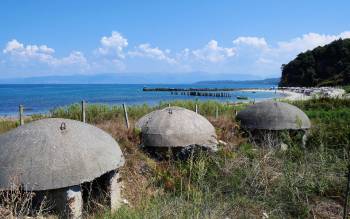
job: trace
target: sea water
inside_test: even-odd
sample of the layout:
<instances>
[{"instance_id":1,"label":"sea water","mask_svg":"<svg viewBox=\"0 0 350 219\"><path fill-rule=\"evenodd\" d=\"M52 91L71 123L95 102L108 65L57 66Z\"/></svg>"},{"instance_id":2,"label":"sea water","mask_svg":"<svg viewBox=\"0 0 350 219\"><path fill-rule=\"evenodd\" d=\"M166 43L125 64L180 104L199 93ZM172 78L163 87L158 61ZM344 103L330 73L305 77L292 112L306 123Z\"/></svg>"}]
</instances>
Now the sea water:
<instances>
[{"instance_id":1,"label":"sea water","mask_svg":"<svg viewBox=\"0 0 350 219\"><path fill-rule=\"evenodd\" d=\"M234 102L243 100L237 100L236 96L244 96L250 98L247 100L259 100L280 97L280 94L273 92L249 92L235 91L229 92L232 97L209 97L195 96L173 95L169 92L145 92L141 89L145 87L150 88L160 87L175 88L270 88L275 85L261 84L241 84L237 83L233 84L149 84L83 84L77 85L73 84L61 85L57 84L23 85L25 84L17 85L0 85L0 116L9 116L17 114L19 104L24 105L26 114L42 113L46 113L55 108L69 105L74 103L78 103L83 100L89 103L99 103L113 105L125 103L129 105L142 104L157 105L160 101L183 100L193 100L197 99L201 101L210 100L215 100L225 102Z\"/></svg>"}]
</instances>

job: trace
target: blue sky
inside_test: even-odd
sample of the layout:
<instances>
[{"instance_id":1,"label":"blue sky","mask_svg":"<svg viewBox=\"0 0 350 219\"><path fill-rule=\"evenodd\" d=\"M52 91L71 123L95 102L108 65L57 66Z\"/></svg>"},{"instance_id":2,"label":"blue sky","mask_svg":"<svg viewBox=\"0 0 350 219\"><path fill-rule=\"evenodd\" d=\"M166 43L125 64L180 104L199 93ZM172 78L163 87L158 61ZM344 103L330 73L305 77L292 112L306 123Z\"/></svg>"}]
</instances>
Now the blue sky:
<instances>
[{"instance_id":1,"label":"blue sky","mask_svg":"<svg viewBox=\"0 0 350 219\"><path fill-rule=\"evenodd\" d=\"M2 0L0 6L0 78L27 77L48 75L97 74L109 73L124 74L145 73L152 77L152 73L176 74L183 73L196 75L196 72L206 72L211 75L224 74L233 80L240 75L246 74L254 78L260 78L280 76L280 66L294 58L296 54L330 42L338 38L350 38L350 19L349 15L350 1L318 1L314 0L304 1L248 1L207 1L203 0L163 1L159 0L137 1L130 0L126 1L50 1L38 0L28 1Z\"/></svg>"}]
</instances>

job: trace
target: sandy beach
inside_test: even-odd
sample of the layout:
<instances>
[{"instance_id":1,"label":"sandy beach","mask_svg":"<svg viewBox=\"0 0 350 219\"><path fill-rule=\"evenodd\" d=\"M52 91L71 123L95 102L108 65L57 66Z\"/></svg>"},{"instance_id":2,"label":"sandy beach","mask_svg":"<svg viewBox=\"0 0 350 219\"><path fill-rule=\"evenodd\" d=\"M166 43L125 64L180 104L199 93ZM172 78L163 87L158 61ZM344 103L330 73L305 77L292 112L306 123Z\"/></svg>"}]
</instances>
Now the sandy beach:
<instances>
[{"instance_id":1,"label":"sandy beach","mask_svg":"<svg viewBox=\"0 0 350 219\"><path fill-rule=\"evenodd\" d=\"M306 100L312 97L304 94L295 92L294 91L280 90L276 90L276 91L269 89L250 89L248 90L241 90L244 92L276 92L283 95L283 97L279 98L276 99L281 100Z\"/></svg>"},{"instance_id":2,"label":"sandy beach","mask_svg":"<svg viewBox=\"0 0 350 219\"><path fill-rule=\"evenodd\" d=\"M269 89L255 89L241 90L244 92L276 92L283 95L283 97L282 98L278 98L278 100L288 100L292 101L297 100L307 100L311 98L328 97L334 98L338 98L342 97L345 93L345 90L340 88L325 87L315 88L292 87L291 87L289 88L280 88L275 90Z\"/></svg>"}]
</instances>

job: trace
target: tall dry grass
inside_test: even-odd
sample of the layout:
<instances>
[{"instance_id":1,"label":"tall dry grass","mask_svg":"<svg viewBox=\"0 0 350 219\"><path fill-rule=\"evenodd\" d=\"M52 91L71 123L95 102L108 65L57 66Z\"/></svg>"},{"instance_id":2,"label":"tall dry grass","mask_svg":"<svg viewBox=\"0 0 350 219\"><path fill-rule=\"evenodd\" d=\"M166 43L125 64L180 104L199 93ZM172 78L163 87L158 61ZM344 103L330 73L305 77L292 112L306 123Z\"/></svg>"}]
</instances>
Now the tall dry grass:
<instances>
[{"instance_id":1,"label":"tall dry grass","mask_svg":"<svg viewBox=\"0 0 350 219\"><path fill-rule=\"evenodd\" d=\"M95 218L250 218L340 218L344 201L344 194L346 183L345 173L347 168L347 148L350 137L349 133L350 115L350 100L321 99L292 103L303 109L311 117L313 125L305 148L301 147L299 139L295 139L292 135L283 140L288 144L288 150L284 151L280 150L276 147L261 147L249 141L234 119L233 110L241 109L244 105L232 106L216 103L199 103L199 112L210 120L216 128L219 139L225 142L219 146L219 151L214 154L202 151L197 157L193 157L187 160L155 160L145 154L138 146L140 141L138 132L131 129L126 129L122 109L110 109L101 108L102 115L95 118L93 113L89 114L88 121L110 133L119 143L126 158L126 163L121 172L124 183L123 195L131 203L124 206L114 214L110 214L107 209L101 208L99 212L89 216ZM132 126L139 117L156 108L167 106L167 102L162 105L154 107L143 106L139 108L129 107L130 122ZM63 117L79 119L78 109L72 110L64 109L53 115ZM194 110L196 102L175 102L170 105L180 105ZM219 104L220 118L215 118L215 104ZM93 111L100 115L97 105ZM267 139L264 143L268 145L273 144Z\"/></svg>"},{"instance_id":2,"label":"tall dry grass","mask_svg":"<svg viewBox=\"0 0 350 219\"><path fill-rule=\"evenodd\" d=\"M6 190L0 191L0 218L8 219L19 218L24 218L29 216L35 218L41 218L47 215L49 211L50 211L52 207L45 197L41 199L40 203L36 203L35 199L37 195L35 192L25 191L22 188L18 183L15 183L15 179L13 184L12 182L10 189Z\"/></svg>"}]
</instances>

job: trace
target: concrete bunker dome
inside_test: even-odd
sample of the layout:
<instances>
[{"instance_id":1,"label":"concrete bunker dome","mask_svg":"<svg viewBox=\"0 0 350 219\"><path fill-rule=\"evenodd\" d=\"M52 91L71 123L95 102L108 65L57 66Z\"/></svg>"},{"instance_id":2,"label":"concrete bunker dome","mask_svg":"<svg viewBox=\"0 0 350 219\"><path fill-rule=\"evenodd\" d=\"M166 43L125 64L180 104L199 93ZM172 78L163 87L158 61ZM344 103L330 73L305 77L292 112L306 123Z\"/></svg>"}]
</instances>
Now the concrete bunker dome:
<instances>
[{"instance_id":1,"label":"concrete bunker dome","mask_svg":"<svg viewBox=\"0 0 350 219\"><path fill-rule=\"evenodd\" d=\"M210 149L211 150L216 150L217 144L217 137L213 125L204 117L190 110L179 107L167 107L163 109L154 111L144 116L137 122L136 127L141 128L142 142L145 147L185 147L195 145Z\"/></svg>"},{"instance_id":2,"label":"concrete bunker dome","mask_svg":"<svg viewBox=\"0 0 350 219\"><path fill-rule=\"evenodd\" d=\"M67 213L73 218L80 217L82 201L81 195L80 184L91 181L105 174L110 174L110 187L116 187L118 173L115 170L124 165L124 158L121 150L118 144L109 134L98 128L88 124L73 120L56 118L49 118L36 121L26 124L6 133L0 135L0 190L9 190L14 182L22 186L23 190L36 192L53 190L58 193L57 198L63 196L64 201L69 202L69 196L72 196L76 201L80 202ZM120 197L110 197L116 206L116 200Z\"/></svg>"},{"instance_id":3,"label":"concrete bunker dome","mask_svg":"<svg viewBox=\"0 0 350 219\"><path fill-rule=\"evenodd\" d=\"M238 113L236 119L240 122L242 127L246 129L255 130L272 130L276 131L281 130L305 130L311 128L311 123L309 119L305 113L297 107L287 103L274 101L264 101L249 106L243 110Z\"/></svg>"},{"instance_id":4,"label":"concrete bunker dome","mask_svg":"<svg viewBox=\"0 0 350 219\"><path fill-rule=\"evenodd\" d=\"M152 116L153 114L158 112L160 110L157 110L153 111L143 116L139 119L138 120L135 124L135 128L141 130L142 130L142 128Z\"/></svg>"}]
</instances>

